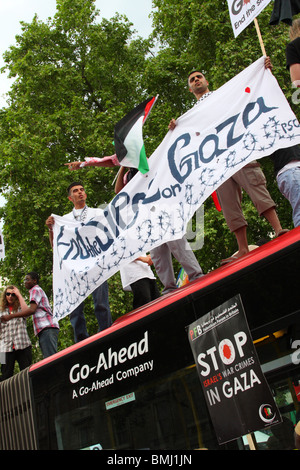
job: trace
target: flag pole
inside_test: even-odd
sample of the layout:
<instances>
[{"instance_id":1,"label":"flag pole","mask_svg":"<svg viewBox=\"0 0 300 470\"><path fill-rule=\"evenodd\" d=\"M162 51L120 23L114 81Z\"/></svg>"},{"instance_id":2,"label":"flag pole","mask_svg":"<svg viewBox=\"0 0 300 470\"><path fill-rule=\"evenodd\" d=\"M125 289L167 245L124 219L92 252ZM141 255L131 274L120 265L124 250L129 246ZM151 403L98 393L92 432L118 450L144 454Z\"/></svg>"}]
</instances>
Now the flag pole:
<instances>
[{"instance_id":1,"label":"flag pole","mask_svg":"<svg viewBox=\"0 0 300 470\"><path fill-rule=\"evenodd\" d=\"M262 52L265 57L267 55L265 49L263 41L260 30L258 23L257 18L254 18L254 22L256 30L259 40Z\"/></svg>"}]
</instances>

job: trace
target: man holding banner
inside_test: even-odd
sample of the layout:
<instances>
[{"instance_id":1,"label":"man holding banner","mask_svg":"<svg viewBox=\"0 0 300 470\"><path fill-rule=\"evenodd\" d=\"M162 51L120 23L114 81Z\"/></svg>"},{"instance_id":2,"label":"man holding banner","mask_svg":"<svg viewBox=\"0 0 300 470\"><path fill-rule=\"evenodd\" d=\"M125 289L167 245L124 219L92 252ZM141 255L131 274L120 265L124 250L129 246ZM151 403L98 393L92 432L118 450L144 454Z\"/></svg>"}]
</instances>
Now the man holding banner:
<instances>
[{"instance_id":1,"label":"man holding banner","mask_svg":"<svg viewBox=\"0 0 300 470\"><path fill-rule=\"evenodd\" d=\"M74 206L72 211L63 217L66 223L76 221L83 223L88 221L97 214L97 209L91 209L86 204L87 195L82 184L78 182L73 182L68 188L68 199L72 202ZM92 291L95 312L100 332L111 326L112 322L108 296L108 285L106 281ZM85 318L84 315L84 309L83 298L81 303L73 310L70 316L70 320L74 331L74 336L75 342L81 341L89 336L87 331ZM51 246L53 247L53 229L55 222L54 217L50 216L45 222L49 229L49 238ZM80 283L80 279L76 282Z\"/></svg>"},{"instance_id":2,"label":"man holding banner","mask_svg":"<svg viewBox=\"0 0 300 470\"><path fill-rule=\"evenodd\" d=\"M264 216L269 222L273 228L277 237L288 231L282 228L275 209L275 203L272 199L266 187L266 180L258 162L253 161L241 169L231 177L217 189L218 198L227 224L230 231L234 233L238 244L238 252L234 255L222 261L221 264L226 264L244 255L249 252L247 236L247 222L243 214L241 205L242 199L242 188L248 193L260 216ZM211 93L208 87L209 83L201 72L194 71L189 74L188 81L189 89L194 95L197 100L196 106L209 97ZM169 129L174 129L176 125L176 121L172 120L169 125ZM271 63L268 57L265 63L265 68L271 68Z\"/></svg>"}]
</instances>

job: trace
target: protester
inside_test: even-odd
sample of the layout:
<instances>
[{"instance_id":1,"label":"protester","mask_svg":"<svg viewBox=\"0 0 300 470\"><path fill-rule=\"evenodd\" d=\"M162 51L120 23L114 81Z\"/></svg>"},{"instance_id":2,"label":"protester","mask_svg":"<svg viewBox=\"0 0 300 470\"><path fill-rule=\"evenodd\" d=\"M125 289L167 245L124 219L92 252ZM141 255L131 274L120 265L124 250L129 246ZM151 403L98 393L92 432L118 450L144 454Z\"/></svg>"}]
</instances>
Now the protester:
<instances>
[{"instance_id":1,"label":"protester","mask_svg":"<svg viewBox=\"0 0 300 470\"><path fill-rule=\"evenodd\" d=\"M231 232L235 234L238 246L238 252L232 256L220 262L226 264L239 258L248 252L247 227L248 225L242 211L242 188L247 192L254 204L260 216L264 216L269 222L275 231L276 237L288 232L282 228L275 209L275 203L271 198L266 186L266 179L258 163L254 161L244 167L231 177L217 189L218 198L227 224ZM194 71L189 74L188 81L189 90L193 93L197 100L196 106L199 106L202 101L208 99L211 93L209 89L209 84L204 75L198 71ZM170 131L176 127L176 122L173 118L169 124ZM266 58L266 68L271 68L270 58Z\"/></svg>"},{"instance_id":2,"label":"protester","mask_svg":"<svg viewBox=\"0 0 300 470\"><path fill-rule=\"evenodd\" d=\"M13 376L15 364L17 361L20 371L30 366L32 362L32 348L30 339L27 330L26 318L18 317L20 318L14 318L8 322L0 322L0 352L2 365L1 368L2 374L0 380L5 380ZM21 310L19 298L19 290L14 286L9 284L3 291L0 300L0 318L4 315L10 315Z\"/></svg>"},{"instance_id":3,"label":"protester","mask_svg":"<svg viewBox=\"0 0 300 470\"><path fill-rule=\"evenodd\" d=\"M74 182L67 188L68 194L68 198L73 204L73 210L69 213L63 216L66 222L76 220L87 223L96 213L97 209L90 208L86 205L87 195L82 184L79 182ZM92 294L94 305L94 310L98 325L98 331L102 331L111 326L112 322L108 296L108 285L106 281L95 289ZM82 302L70 315L70 319L74 332L74 339L76 343L89 337L84 314L84 303ZM53 226L55 222L54 217L50 216L45 222L49 229L49 238L51 246L53 247Z\"/></svg>"},{"instance_id":4,"label":"protester","mask_svg":"<svg viewBox=\"0 0 300 470\"><path fill-rule=\"evenodd\" d=\"M25 277L24 285L29 291L29 297L30 305L28 307L20 292L16 290L15 291L21 306L21 310L1 317L1 321L5 321L8 322L15 318L21 318L33 315L33 326L35 335L38 337L41 350L44 358L51 356L57 352L57 345L59 330L59 326L53 315L47 295L39 285L39 275L35 272L29 272Z\"/></svg>"}]
</instances>

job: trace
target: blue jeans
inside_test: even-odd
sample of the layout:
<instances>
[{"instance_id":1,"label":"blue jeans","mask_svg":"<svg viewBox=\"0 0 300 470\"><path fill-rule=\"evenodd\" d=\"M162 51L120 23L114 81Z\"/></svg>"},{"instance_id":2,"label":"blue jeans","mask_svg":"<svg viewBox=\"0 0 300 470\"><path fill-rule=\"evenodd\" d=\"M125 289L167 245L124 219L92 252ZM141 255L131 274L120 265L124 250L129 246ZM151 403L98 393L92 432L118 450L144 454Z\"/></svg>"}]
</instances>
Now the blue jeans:
<instances>
[{"instance_id":1,"label":"blue jeans","mask_svg":"<svg viewBox=\"0 0 300 470\"><path fill-rule=\"evenodd\" d=\"M48 357L56 353L57 351L57 346L59 330L58 328L49 327L51 328L46 328L41 331L38 335L39 340L39 344L44 358Z\"/></svg>"},{"instance_id":2,"label":"blue jeans","mask_svg":"<svg viewBox=\"0 0 300 470\"><path fill-rule=\"evenodd\" d=\"M98 331L102 331L111 326L112 322L111 314L109 305L108 294L108 285L106 281L96 289L92 294L93 298L95 315L97 319L99 328L98 327ZM80 341L89 337L89 335L87 331L86 322L84 315L84 303L82 302L70 315L70 321L74 331L74 339L76 343Z\"/></svg>"},{"instance_id":3,"label":"blue jeans","mask_svg":"<svg viewBox=\"0 0 300 470\"><path fill-rule=\"evenodd\" d=\"M286 170L281 174L277 177L277 181L279 189L284 196L290 203L292 207L293 213L293 222L295 227L300 226L300 167L295 167Z\"/></svg>"}]
</instances>

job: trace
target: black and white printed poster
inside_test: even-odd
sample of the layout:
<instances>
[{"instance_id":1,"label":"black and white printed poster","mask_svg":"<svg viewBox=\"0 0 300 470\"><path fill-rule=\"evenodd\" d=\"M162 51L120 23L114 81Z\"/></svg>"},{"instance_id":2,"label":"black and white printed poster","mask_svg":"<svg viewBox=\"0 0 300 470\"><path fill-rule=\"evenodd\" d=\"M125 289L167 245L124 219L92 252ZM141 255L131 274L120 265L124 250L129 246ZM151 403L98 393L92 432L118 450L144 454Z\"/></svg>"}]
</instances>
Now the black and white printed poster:
<instances>
[{"instance_id":1,"label":"black and white printed poster","mask_svg":"<svg viewBox=\"0 0 300 470\"><path fill-rule=\"evenodd\" d=\"M277 424L281 422L281 416L262 371L246 318L240 295L237 295L192 323L188 328L189 340L206 401L219 444L223 444L249 433Z\"/></svg>"}]
</instances>

